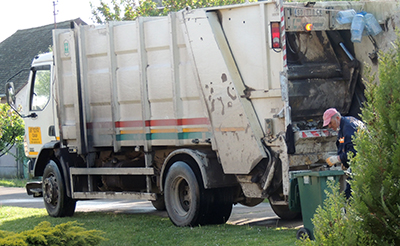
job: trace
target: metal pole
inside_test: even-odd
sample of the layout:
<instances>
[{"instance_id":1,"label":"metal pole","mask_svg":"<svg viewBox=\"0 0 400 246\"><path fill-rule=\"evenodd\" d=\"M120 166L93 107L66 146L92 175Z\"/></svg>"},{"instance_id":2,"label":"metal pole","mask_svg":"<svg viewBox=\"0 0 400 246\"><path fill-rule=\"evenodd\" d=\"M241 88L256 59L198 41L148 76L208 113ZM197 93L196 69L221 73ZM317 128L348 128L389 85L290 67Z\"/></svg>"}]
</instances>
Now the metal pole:
<instances>
[{"instance_id":1,"label":"metal pole","mask_svg":"<svg viewBox=\"0 0 400 246\"><path fill-rule=\"evenodd\" d=\"M58 0L57 1L57 3L54 1L53 2L53 8L54 22L54 29L57 29L56 16L58 12L57 10L56 12L56 4L57 6Z\"/></svg>"}]
</instances>

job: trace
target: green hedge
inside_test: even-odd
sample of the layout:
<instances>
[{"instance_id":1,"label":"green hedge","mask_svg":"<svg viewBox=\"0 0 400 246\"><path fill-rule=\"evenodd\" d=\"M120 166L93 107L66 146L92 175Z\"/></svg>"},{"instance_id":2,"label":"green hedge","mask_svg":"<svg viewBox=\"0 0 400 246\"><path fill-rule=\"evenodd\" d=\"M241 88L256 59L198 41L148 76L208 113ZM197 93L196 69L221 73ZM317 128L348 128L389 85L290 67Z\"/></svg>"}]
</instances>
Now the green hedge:
<instances>
[{"instance_id":1,"label":"green hedge","mask_svg":"<svg viewBox=\"0 0 400 246\"><path fill-rule=\"evenodd\" d=\"M49 221L42 222L32 230L29 230L18 233L3 231L0 230L0 246L88 246L97 245L106 239L102 236L104 233L98 230L87 230L79 225L77 222L69 222L57 225L52 227Z\"/></svg>"}]
</instances>

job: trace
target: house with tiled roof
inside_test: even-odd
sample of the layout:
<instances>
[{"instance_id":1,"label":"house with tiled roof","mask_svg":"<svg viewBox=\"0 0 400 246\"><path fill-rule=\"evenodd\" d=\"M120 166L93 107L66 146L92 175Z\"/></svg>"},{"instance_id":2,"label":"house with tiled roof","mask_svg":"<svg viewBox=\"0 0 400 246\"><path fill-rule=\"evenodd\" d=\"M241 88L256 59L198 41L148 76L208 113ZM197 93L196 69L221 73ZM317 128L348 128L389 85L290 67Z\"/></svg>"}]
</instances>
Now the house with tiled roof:
<instances>
[{"instance_id":1,"label":"house with tiled roof","mask_svg":"<svg viewBox=\"0 0 400 246\"><path fill-rule=\"evenodd\" d=\"M13 81L15 90L18 93L28 83L29 70L32 60L36 55L47 52L52 45L52 31L55 27L54 24L47 25L29 29L19 30L9 37L0 43L0 93L1 103L6 103L5 94L5 84L9 81ZM18 163L13 155L23 155L23 151L16 151L14 147L12 154L0 156L0 177L21 177L24 171L23 163ZM72 21L79 25L85 25L87 24L78 18L73 20L57 23L57 28L62 29L69 29ZM17 105L20 104L17 96ZM19 72L18 76L12 77ZM0 155L2 154L0 150Z\"/></svg>"},{"instance_id":2,"label":"house with tiled roof","mask_svg":"<svg viewBox=\"0 0 400 246\"><path fill-rule=\"evenodd\" d=\"M33 58L38 54L48 52L49 48L52 44L52 31L54 28L54 24L47 25L34 28L19 30L11 36L0 43L0 96L2 99L1 103L4 103L5 91L5 85L8 79L23 69L29 69ZM17 93L27 82L29 70L22 72L17 76L12 79ZM79 25L85 25L87 24L78 18L73 20L57 23L57 28L61 29L70 28L71 22L72 21Z\"/></svg>"}]
</instances>

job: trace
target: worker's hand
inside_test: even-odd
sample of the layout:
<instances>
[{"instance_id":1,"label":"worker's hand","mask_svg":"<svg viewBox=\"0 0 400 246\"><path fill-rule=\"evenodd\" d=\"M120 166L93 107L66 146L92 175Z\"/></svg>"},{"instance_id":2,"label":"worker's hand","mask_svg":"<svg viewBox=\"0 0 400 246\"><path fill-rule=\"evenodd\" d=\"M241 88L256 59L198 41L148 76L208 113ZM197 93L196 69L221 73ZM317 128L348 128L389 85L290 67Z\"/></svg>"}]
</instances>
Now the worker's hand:
<instances>
[{"instance_id":1,"label":"worker's hand","mask_svg":"<svg viewBox=\"0 0 400 246\"><path fill-rule=\"evenodd\" d=\"M345 167L342 163L341 166L342 170L344 170L344 171L348 169L349 168Z\"/></svg>"},{"instance_id":2,"label":"worker's hand","mask_svg":"<svg viewBox=\"0 0 400 246\"><path fill-rule=\"evenodd\" d=\"M331 167L336 164L337 164L341 163L340 158L338 155L334 155L336 156L331 156L326 159L326 163Z\"/></svg>"}]
</instances>

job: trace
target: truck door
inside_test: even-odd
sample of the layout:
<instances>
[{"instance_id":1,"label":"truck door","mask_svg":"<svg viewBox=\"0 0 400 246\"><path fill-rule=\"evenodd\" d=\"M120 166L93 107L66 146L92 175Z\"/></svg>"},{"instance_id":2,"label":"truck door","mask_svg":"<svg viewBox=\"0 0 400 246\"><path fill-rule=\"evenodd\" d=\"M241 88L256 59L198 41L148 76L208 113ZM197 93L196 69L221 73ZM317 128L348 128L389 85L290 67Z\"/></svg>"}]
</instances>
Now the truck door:
<instances>
[{"instance_id":1,"label":"truck door","mask_svg":"<svg viewBox=\"0 0 400 246\"><path fill-rule=\"evenodd\" d=\"M51 91L51 77L52 79L51 65L39 65L31 68L29 95L27 105L28 116L25 120L25 133L27 148L27 156L31 158L36 158L42 146L42 145L53 140L56 140L55 127L53 113L53 107Z\"/></svg>"}]
</instances>

